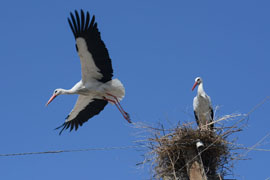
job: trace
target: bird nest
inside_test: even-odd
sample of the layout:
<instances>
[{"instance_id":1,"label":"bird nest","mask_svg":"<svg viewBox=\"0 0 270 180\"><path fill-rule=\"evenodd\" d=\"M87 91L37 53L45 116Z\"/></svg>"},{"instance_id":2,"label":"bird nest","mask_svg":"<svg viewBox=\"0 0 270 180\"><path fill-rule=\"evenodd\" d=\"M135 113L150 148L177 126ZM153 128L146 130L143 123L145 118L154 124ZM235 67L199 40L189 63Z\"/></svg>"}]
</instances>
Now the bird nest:
<instances>
[{"instance_id":1,"label":"bird nest","mask_svg":"<svg viewBox=\"0 0 270 180\"><path fill-rule=\"evenodd\" d=\"M150 162L153 170L153 179L176 180L189 180L189 168L192 163L199 160L203 170L208 179L209 180L219 180L232 173L232 167L233 165L231 160L238 156L238 154L232 150L238 149L234 142L236 140L228 140L228 136L236 132L241 131L241 127L237 125L229 127L216 128L215 131L194 129L190 123L189 124L179 125L173 129L165 129L162 125L158 128L142 126L141 127L150 129L152 133L152 137L144 141L150 151L145 156L145 161L140 164L145 164L146 162ZM200 147L195 146L199 142L204 145ZM227 120L233 117L230 116L222 119Z\"/></svg>"}]
</instances>

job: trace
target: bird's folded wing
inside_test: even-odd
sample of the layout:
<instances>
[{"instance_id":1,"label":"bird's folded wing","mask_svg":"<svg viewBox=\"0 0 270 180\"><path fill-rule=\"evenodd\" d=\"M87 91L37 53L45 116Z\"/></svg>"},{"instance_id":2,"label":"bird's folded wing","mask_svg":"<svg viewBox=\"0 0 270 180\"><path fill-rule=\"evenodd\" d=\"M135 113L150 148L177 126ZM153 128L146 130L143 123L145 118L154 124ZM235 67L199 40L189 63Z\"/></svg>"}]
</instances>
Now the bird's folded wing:
<instances>
[{"instance_id":1,"label":"bird's folded wing","mask_svg":"<svg viewBox=\"0 0 270 180\"><path fill-rule=\"evenodd\" d=\"M91 118L96 115L100 113L104 108L107 104L108 102L104 100L100 99L93 99L93 97L80 95L79 96L75 105L73 109L67 117L65 123L64 123L59 127L55 129L57 129L62 128L59 134L61 134L63 130L70 128L70 130L71 132L75 126L75 130L77 130L79 126L81 126Z\"/></svg>"},{"instance_id":2,"label":"bird's folded wing","mask_svg":"<svg viewBox=\"0 0 270 180\"><path fill-rule=\"evenodd\" d=\"M209 111L212 122L214 118L214 113L212 105L210 96L206 95L208 101L209 107Z\"/></svg>"},{"instance_id":3,"label":"bird's folded wing","mask_svg":"<svg viewBox=\"0 0 270 180\"><path fill-rule=\"evenodd\" d=\"M82 72L82 79L83 83L85 83L93 80L97 80L104 83L111 80L113 75L113 71L110 57L107 49L105 45L100 36L100 33L97 27L97 22L96 24L94 15L91 20L89 13L86 13L86 18L83 11L81 9L81 16L79 16L79 12L75 11L75 16L71 13L71 19L68 18L68 21L73 33L76 40L76 46L78 53L80 57Z\"/></svg>"}]
</instances>

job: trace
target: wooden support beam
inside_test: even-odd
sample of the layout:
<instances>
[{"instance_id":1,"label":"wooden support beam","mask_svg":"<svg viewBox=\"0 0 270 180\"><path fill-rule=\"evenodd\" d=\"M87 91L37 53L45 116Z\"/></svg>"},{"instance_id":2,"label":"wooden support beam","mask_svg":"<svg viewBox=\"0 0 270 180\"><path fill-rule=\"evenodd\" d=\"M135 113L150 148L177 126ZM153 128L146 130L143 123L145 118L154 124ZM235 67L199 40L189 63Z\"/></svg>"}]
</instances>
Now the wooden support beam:
<instances>
[{"instance_id":1,"label":"wooden support beam","mask_svg":"<svg viewBox=\"0 0 270 180\"><path fill-rule=\"evenodd\" d=\"M191 148L185 151L185 160L187 164L187 172L190 180L207 180L207 177L204 171L203 163L202 162L200 156L198 156L198 153L196 148L194 145L194 148Z\"/></svg>"}]
</instances>

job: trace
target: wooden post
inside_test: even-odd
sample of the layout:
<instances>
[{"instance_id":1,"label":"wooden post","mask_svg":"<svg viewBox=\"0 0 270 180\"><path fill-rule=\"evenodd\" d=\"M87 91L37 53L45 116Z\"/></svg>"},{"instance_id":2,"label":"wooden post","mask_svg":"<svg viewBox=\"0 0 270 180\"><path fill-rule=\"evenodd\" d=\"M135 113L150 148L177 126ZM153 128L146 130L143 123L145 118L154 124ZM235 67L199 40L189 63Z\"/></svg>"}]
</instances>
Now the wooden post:
<instances>
[{"instance_id":1,"label":"wooden post","mask_svg":"<svg viewBox=\"0 0 270 180\"><path fill-rule=\"evenodd\" d=\"M203 164L201 160L200 156L198 156L198 153L195 145L194 148L189 148L191 149L186 150L185 154L185 161L187 164L187 172L190 180L207 180L206 173L205 175Z\"/></svg>"}]
</instances>

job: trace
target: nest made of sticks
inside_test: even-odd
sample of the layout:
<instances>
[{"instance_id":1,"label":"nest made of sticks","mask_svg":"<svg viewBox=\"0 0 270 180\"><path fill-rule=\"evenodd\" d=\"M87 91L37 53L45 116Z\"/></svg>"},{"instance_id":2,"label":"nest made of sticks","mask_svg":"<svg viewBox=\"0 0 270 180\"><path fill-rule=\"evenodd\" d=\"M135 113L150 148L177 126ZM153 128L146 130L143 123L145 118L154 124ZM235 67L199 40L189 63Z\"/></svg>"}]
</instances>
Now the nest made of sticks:
<instances>
[{"instance_id":1,"label":"nest made of sticks","mask_svg":"<svg viewBox=\"0 0 270 180\"><path fill-rule=\"evenodd\" d=\"M241 127L237 126L227 127L221 127L214 130L216 131L195 129L189 124L182 125L178 125L176 128L167 130L162 126L159 128L150 128L152 131L152 138L148 138L146 142L150 150L147 154L146 162L152 162L152 166L154 170L153 179L176 180L189 180L187 167L197 158L201 159L205 173L208 179L209 180L223 179L225 175L231 174L232 166L230 162L237 154L231 151L237 149L234 142L228 140L228 136L236 132L241 131ZM196 155L192 158L187 158L189 153L193 150L196 150ZM198 141L202 142L204 146L199 149L195 146ZM231 116L226 118L223 117L223 119L231 118Z\"/></svg>"},{"instance_id":2,"label":"nest made of sticks","mask_svg":"<svg viewBox=\"0 0 270 180\"><path fill-rule=\"evenodd\" d=\"M187 169L188 163L187 155L191 150L196 149L196 144L199 140L201 142L205 145L201 150L201 157L204 167L206 174L208 177L217 175L217 170L221 167L228 162L228 158L230 158L229 148L225 142L221 137L210 131L206 130L205 131L195 130L189 127L185 127L181 128L176 128L174 132L159 138L152 139L150 140L159 144L154 150L157 156L155 169L157 176L162 178L166 177L168 179L171 175L171 179L175 179L175 177L180 177L183 179L188 179Z\"/></svg>"}]
</instances>

